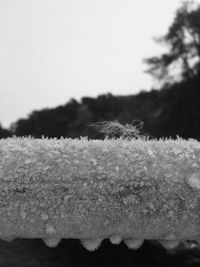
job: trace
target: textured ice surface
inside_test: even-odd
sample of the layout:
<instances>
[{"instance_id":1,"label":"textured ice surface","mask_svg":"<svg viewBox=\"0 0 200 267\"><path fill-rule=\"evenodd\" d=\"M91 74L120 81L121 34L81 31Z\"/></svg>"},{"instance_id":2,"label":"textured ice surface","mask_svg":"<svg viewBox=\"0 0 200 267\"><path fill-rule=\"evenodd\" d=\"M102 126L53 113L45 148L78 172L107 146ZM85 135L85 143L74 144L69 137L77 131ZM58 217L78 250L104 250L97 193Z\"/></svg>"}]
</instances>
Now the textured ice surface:
<instances>
[{"instance_id":1,"label":"textured ice surface","mask_svg":"<svg viewBox=\"0 0 200 267\"><path fill-rule=\"evenodd\" d=\"M120 139L114 140L89 140L85 138L77 139L43 139L21 138L0 139L0 215L2 219L0 223L0 235L4 240L17 237L30 238L43 238L45 243L51 247L57 246L61 238L78 238L86 249L93 251L99 247L103 239L109 238L111 243L119 245L122 240L130 249L138 249L142 244L144 239L158 240L164 247L171 249L178 245L180 240L192 240L199 239L200 203L200 143L192 139L187 141L182 139L172 140L124 140ZM173 238L167 233L173 233Z\"/></svg>"},{"instance_id":2,"label":"textured ice surface","mask_svg":"<svg viewBox=\"0 0 200 267\"><path fill-rule=\"evenodd\" d=\"M193 188L197 190L200 190L200 169L198 173L192 173L188 178L188 184Z\"/></svg>"}]
</instances>

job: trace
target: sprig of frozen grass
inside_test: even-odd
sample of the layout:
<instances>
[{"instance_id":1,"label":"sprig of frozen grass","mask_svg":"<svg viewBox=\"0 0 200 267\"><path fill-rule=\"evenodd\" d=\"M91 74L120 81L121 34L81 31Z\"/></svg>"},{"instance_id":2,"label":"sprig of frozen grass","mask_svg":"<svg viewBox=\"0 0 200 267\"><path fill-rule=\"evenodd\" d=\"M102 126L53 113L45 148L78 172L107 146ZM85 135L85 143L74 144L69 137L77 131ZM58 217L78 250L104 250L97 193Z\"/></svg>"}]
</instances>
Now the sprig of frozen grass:
<instances>
[{"instance_id":1,"label":"sprig of frozen grass","mask_svg":"<svg viewBox=\"0 0 200 267\"><path fill-rule=\"evenodd\" d=\"M144 123L139 120L133 120L131 124L125 123L127 124L123 125L119 122L116 120L114 121L103 121L89 124L89 126L93 127L105 135L105 138L119 138L126 139L130 140L134 138L137 139L143 139L148 138L147 134L142 135L141 133L141 129L142 129Z\"/></svg>"}]
</instances>

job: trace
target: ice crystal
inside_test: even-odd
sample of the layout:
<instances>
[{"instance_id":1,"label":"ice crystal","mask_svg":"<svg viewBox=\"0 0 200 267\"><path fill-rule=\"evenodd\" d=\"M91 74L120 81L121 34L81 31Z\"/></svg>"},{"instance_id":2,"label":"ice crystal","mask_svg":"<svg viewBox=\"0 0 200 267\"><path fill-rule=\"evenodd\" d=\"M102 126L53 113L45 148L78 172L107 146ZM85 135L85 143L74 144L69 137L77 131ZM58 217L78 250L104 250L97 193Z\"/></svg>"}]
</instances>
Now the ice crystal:
<instances>
[{"instance_id":1,"label":"ice crystal","mask_svg":"<svg viewBox=\"0 0 200 267\"><path fill-rule=\"evenodd\" d=\"M56 230L54 226L51 224L46 224L45 226L45 230L48 235L52 235L56 234Z\"/></svg>"},{"instance_id":2,"label":"ice crystal","mask_svg":"<svg viewBox=\"0 0 200 267\"><path fill-rule=\"evenodd\" d=\"M194 173L192 175L188 177L188 183L191 187L195 189L200 190L200 174Z\"/></svg>"}]
</instances>

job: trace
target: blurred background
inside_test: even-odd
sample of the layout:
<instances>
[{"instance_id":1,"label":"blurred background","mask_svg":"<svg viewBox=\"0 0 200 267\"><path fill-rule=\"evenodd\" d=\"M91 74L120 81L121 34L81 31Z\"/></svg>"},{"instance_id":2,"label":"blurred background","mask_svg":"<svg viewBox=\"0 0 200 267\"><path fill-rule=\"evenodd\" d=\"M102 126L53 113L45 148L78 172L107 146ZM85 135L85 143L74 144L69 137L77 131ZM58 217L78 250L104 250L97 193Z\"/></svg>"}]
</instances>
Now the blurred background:
<instances>
[{"instance_id":1,"label":"blurred background","mask_svg":"<svg viewBox=\"0 0 200 267\"><path fill-rule=\"evenodd\" d=\"M141 132L155 138L164 137L173 137L194 138L200 141L200 1L160 0L142 0L138 1L126 0L59 0L36 0L0 1L0 139L11 136L56 137L72 137L87 136L93 139L103 139L104 135L88 125L95 122L117 121L123 124L132 124L135 119L144 123ZM82 248L78 240L63 240L56 249L47 248L41 240L15 240L10 243L0 240L0 266L129 266L200 266L200 254L199 245L194 242L182 242L176 253L168 253L155 242L145 242L141 249L135 252L131 251L123 244L115 246L105 241L98 251L91 253Z\"/></svg>"},{"instance_id":2,"label":"blurred background","mask_svg":"<svg viewBox=\"0 0 200 267\"><path fill-rule=\"evenodd\" d=\"M174 138L178 135L184 138L200 138L200 92L199 88L200 70L200 1L189 2L160 0L140 1L98 0L39 1L23 0L17 1L0 1L0 137L4 138L11 135L40 137L44 135L50 137L72 137L87 136L91 138L103 138L102 134L88 126L89 123L116 120L123 124L138 120L143 122L143 132L155 137L170 137Z\"/></svg>"}]
</instances>

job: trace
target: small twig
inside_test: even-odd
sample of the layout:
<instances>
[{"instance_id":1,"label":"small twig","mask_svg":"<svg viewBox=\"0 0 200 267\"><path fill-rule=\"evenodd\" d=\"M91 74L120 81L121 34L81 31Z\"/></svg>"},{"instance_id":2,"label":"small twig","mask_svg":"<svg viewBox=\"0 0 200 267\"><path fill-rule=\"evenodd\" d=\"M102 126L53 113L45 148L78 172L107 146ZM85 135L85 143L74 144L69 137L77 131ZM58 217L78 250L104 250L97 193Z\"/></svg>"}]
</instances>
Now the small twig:
<instances>
[{"instance_id":1,"label":"small twig","mask_svg":"<svg viewBox=\"0 0 200 267\"><path fill-rule=\"evenodd\" d=\"M117 121L116 120L114 121L105 121L88 124L91 126L95 128L100 132L104 134L107 138L113 138L120 137L123 139L129 139L129 140L133 138L141 138L144 136L140 135L141 128L143 127L143 122L142 122L138 120L134 120L133 119L132 124L125 123L127 124L123 125Z\"/></svg>"}]
</instances>

